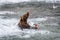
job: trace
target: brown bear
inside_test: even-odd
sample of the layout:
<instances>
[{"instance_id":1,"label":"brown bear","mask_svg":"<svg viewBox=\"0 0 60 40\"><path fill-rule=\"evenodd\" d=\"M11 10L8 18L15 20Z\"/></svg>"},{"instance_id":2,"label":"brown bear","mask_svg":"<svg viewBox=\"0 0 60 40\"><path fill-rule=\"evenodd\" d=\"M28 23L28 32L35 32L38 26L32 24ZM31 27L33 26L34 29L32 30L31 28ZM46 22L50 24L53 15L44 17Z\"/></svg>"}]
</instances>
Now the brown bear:
<instances>
[{"instance_id":1,"label":"brown bear","mask_svg":"<svg viewBox=\"0 0 60 40\"><path fill-rule=\"evenodd\" d=\"M29 16L29 12L27 12L27 13L21 16L20 15L20 20L18 24L18 25L21 29L25 29L25 28L29 29L30 27L30 26L27 22L27 20Z\"/></svg>"}]
</instances>

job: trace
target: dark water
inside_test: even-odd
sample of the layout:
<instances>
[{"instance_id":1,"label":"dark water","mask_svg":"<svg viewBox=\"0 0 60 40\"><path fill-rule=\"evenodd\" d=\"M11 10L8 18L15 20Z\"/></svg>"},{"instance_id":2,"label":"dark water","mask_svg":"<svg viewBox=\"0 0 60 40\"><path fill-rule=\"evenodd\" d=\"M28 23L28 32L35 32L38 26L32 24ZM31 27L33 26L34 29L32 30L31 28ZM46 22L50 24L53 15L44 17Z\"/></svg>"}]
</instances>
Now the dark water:
<instances>
[{"instance_id":1,"label":"dark water","mask_svg":"<svg viewBox=\"0 0 60 40\"><path fill-rule=\"evenodd\" d=\"M49 9L41 8L20 8L22 9L18 12L16 13L18 14L9 15L11 14L6 15L8 14L0 14L0 40L60 40L60 16L53 15L55 14L59 14L57 13L52 13ZM39 25L39 29L35 30L36 29L24 29L23 31L19 29L17 25L19 20L19 16L22 15L22 14L27 12L28 11L31 13L29 18L28 21L29 22L33 22L29 24L31 25L33 23L37 23ZM1 12L2 13L5 11ZM13 17L13 15L14 15L14 16Z\"/></svg>"}]
</instances>

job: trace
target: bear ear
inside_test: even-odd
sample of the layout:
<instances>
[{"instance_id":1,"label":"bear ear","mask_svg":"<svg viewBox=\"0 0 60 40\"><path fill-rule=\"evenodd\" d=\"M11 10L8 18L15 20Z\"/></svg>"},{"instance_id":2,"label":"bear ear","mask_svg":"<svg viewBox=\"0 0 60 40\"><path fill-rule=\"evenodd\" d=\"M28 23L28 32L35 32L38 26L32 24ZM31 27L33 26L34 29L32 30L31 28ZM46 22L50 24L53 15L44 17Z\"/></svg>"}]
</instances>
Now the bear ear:
<instances>
[{"instance_id":1,"label":"bear ear","mask_svg":"<svg viewBox=\"0 0 60 40\"><path fill-rule=\"evenodd\" d=\"M29 13L28 11L27 13Z\"/></svg>"},{"instance_id":2,"label":"bear ear","mask_svg":"<svg viewBox=\"0 0 60 40\"><path fill-rule=\"evenodd\" d=\"M29 16L29 12L27 12L28 17Z\"/></svg>"}]
</instances>

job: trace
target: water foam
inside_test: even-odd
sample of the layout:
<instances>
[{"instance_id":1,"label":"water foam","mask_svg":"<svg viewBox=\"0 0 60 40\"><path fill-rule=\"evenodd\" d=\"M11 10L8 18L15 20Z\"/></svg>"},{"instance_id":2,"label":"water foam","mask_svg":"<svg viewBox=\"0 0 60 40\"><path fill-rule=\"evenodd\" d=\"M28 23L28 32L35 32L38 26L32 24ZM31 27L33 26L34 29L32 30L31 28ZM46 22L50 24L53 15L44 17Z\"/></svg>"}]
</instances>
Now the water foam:
<instances>
[{"instance_id":1,"label":"water foam","mask_svg":"<svg viewBox=\"0 0 60 40\"><path fill-rule=\"evenodd\" d=\"M17 37L24 38L30 38L30 37L35 35L36 34L40 33L41 34L47 34L51 33L47 30L40 30L28 29L24 29L23 31L19 29L17 25L18 21L17 19L0 19L0 36L6 36L10 35L11 36L16 35ZM29 21L33 23L33 22L31 21L36 19L32 19ZM39 19L38 17L37 19ZM42 20L44 20L43 18ZM41 18L40 17L40 19L41 19ZM45 20L46 20L46 19L45 18ZM30 24L31 24L32 23L30 23Z\"/></svg>"}]
</instances>

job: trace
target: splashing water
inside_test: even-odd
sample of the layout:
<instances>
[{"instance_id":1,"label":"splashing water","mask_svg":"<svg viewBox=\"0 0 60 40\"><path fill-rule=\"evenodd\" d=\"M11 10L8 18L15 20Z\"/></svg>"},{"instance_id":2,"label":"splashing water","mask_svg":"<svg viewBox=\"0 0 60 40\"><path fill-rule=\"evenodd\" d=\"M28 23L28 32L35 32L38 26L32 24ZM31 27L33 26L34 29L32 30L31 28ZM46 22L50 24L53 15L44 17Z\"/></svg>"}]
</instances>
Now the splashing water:
<instances>
[{"instance_id":1,"label":"splashing water","mask_svg":"<svg viewBox=\"0 0 60 40\"><path fill-rule=\"evenodd\" d=\"M60 30L57 29L58 26L58 24L55 19L56 19L55 17L42 17L42 18L33 18L33 19L28 19L28 22L32 27L34 23L38 24L39 25L39 29L36 30L35 29L23 29L23 31L18 26L17 24L18 24L18 21L19 19L16 19L16 18L11 18L11 19L8 19L8 18L6 19L1 18L5 16L0 16L0 39L1 37L7 37L7 38L9 37L9 38L11 37L14 38L15 37L15 38L33 38L33 37L36 37L36 38L42 38L43 40L45 40L45 37L46 39L48 38L49 39L51 38L51 39L53 39L57 37L59 38L60 36L59 34L60 34ZM37 37L38 35L39 37ZM57 31L58 30L58 31ZM9 36L10 36L10 37ZM2 38L3 39L3 38ZM43 38L44 38L44 39ZM40 40L40 39L39 40Z\"/></svg>"},{"instance_id":2,"label":"splashing water","mask_svg":"<svg viewBox=\"0 0 60 40\"><path fill-rule=\"evenodd\" d=\"M40 30L28 29L24 29L23 32L20 28L19 29L17 25L18 21L17 19L1 19L0 17L0 35L3 36L13 35L17 35L22 37L29 37L37 33L46 34L47 33L48 35L49 31L45 30ZM35 22L32 22L34 19L32 19L30 20L29 18L29 20L31 23L28 24L32 25L30 24ZM45 20L44 18L43 20ZM39 18L38 17L38 19L39 19ZM40 17L40 19L41 19L41 18ZM23 35L24 36L22 36L22 35Z\"/></svg>"}]
</instances>

